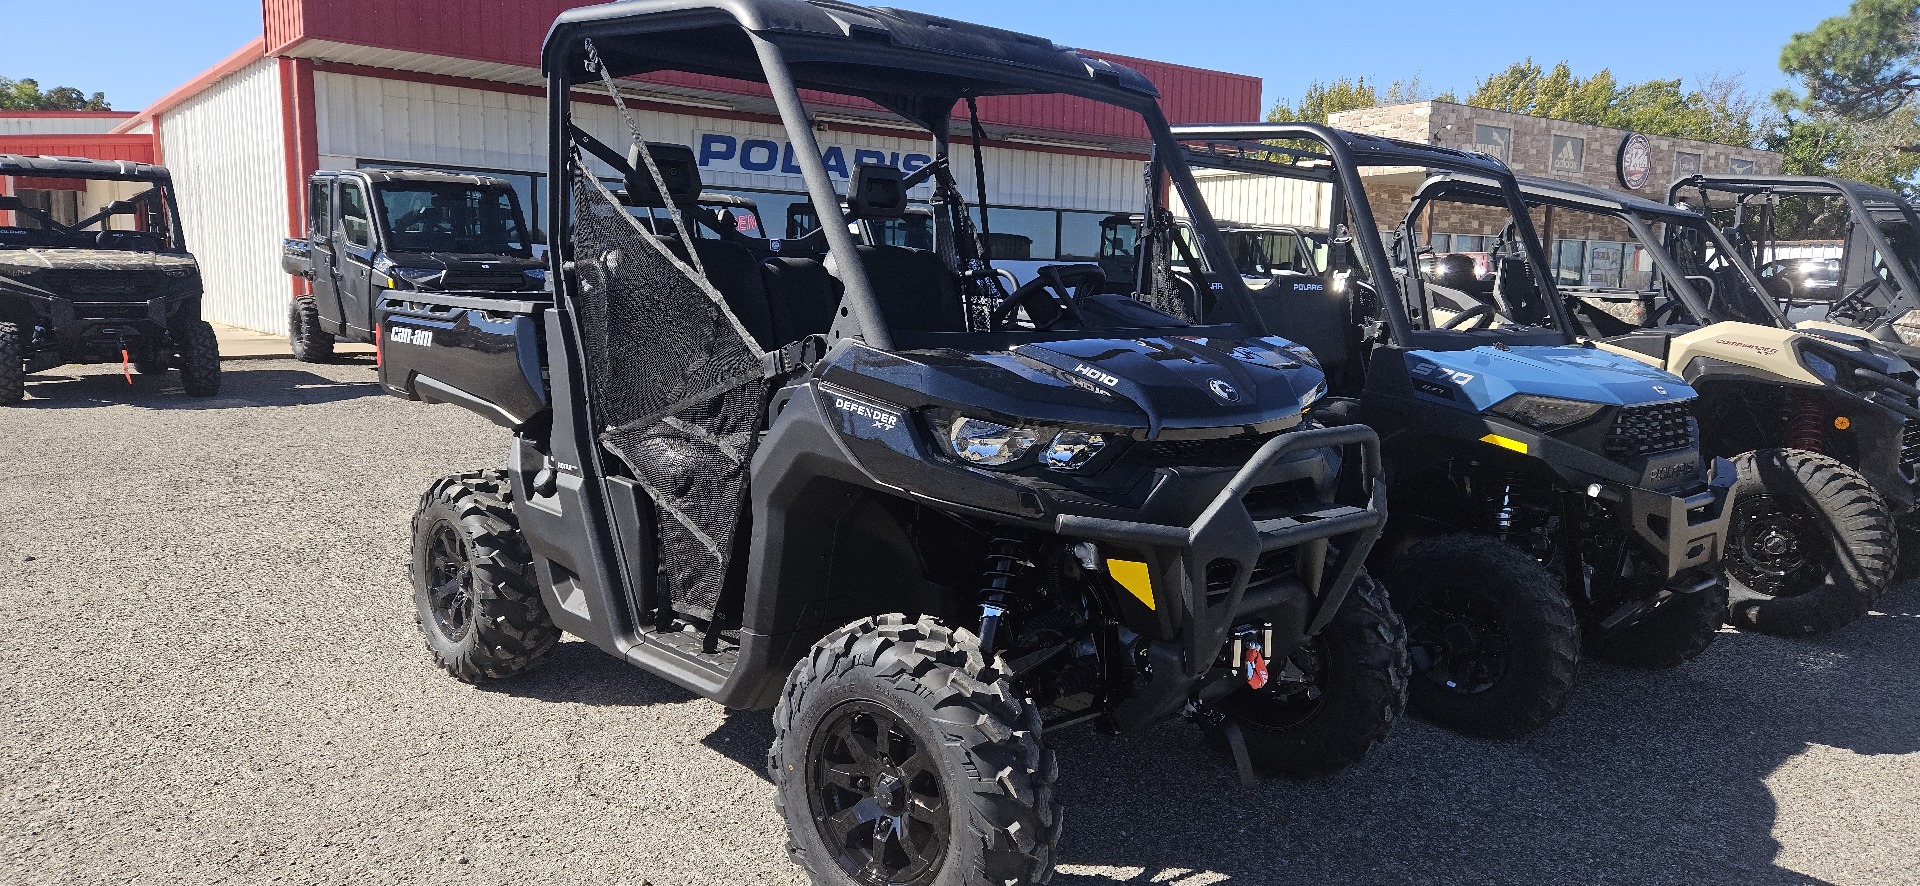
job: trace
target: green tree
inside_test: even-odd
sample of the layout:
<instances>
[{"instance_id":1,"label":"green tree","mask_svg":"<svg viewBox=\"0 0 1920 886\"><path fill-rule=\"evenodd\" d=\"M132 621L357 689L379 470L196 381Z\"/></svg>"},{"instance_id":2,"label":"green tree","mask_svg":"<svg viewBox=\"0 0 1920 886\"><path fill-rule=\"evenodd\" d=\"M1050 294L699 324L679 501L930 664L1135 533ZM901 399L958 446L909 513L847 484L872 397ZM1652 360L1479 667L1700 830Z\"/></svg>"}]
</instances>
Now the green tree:
<instances>
[{"instance_id":1,"label":"green tree","mask_svg":"<svg viewBox=\"0 0 1920 886\"><path fill-rule=\"evenodd\" d=\"M1810 31L1794 35L1783 50L1779 61L1783 72L1799 77L1807 91L1806 107L1857 120L1888 113L1905 106L1920 89L1920 4L1910 0L1854 0L1847 14L1826 19Z\"/></svg>"},{"instance_id":2,"label":"green tree","mask_svg":"<svg viewBox=\"0 0 1920 886\"><path fill-rule=\"evenodd\" d=\"M1653 80L1622 84L1606 68L1585 79L1575 74L1564 60L1548 71L1528 57L1479 82L1465 103L1471 106L1594 125L1740 145L1755 144L1765 122L1760 103L1747 92L1736 77L1712 75L1694 91L1684 91L1681 80Z\"/></svg>"},{"instance_id":3,"label":"green tree","mask_svg":"<svg viewBox=\"0 0 1920 886\"><path fill-rule=\"evenodd\" d=\"M0 110L71 110L103 111L112 109L103 93L97 92L89 96L72 87L60 86L43 92L36 80L28 78L17 80L0 77Z\"/></svg>"},{"instance_id":4,"label":"green tree","mask_svg":"<svg viewBox=\"0 0 1920 886\"><path fill-rule=\"evenodd\" d=\"M1267 117L1268 122L1294 122L1301 121L1326 124L1330 115L1344 111L1375 107L1380 105L1375 88L1367 83L1366 77L1355 80L1341 78L1327 85L1315 80L1308 88L1297 106L1290 105L1284 100L1278 101Z\"/></svg>"}]
</instances>

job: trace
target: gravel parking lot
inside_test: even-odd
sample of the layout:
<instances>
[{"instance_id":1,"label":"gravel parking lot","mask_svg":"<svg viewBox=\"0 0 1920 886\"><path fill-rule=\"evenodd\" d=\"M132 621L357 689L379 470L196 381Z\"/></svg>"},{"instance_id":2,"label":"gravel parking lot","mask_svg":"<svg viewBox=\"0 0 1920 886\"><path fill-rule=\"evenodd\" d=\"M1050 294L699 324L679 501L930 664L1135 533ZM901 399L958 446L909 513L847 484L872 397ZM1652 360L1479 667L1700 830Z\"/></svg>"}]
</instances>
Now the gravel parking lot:
<instances>
[{"instance_id":1,"label":"gravel parking lot","mask_svg":"<svg viewBox=\"0 0 1920 886\"><path fill-rule=\"evenodd\" d=\"M436 475L502 462L506 434L457 408L420 406L381 396L367 361L326 367L262 360L230 363L223 398L190 401L166 378L124 383L117 369L43 374L22 408L0 410L0 611L0 883L256 883L717 884L797 882L761 769L772 730L765 712L732 714L577 642L564 643L537 674L481 690L445 678L421 653L407 593L408 522L418 495ZM1875 614L1833 637L1796 642L1730 632L1692 666L1653 675L1588 663L1569 714L1524 741L1491 744L1409 721L1368 764L1326 783L1243 787L1184 723L1129 740L1076 731L1058 736L1069 824L1056 883L1920 883L1920 588L1894 590Z\"/></svg>"}]
</instances>

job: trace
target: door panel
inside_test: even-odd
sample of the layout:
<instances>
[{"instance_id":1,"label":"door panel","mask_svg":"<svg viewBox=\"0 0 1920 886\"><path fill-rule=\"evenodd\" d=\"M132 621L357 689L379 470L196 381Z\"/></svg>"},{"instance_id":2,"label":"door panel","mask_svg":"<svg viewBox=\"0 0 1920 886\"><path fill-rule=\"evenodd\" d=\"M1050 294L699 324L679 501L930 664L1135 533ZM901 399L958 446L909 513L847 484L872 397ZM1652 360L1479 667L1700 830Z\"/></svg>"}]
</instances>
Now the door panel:
<instances>
[{"instance_id":1,"label":"door panel","mask_svg":"<svg viewBox=\"0 0 1920 886\"><path fill-rule=\"evenodd\" d=\"M340 332L343 317L337 283L336 254L331 235L335 222L333 183L328 179L309 183L307 226L306 235L312 247L311 258L311 283L314 301L324 329L330 332Z\"/></svg>"},{"instance_id":2,"label":"door panel","mask_svg":"<svg viewBox=\"0 0 1920 886\"><path fill-rule=\"evenodd\" d=\"M373 314L376 302L373 290L372 267L376 246L367 194L359 182L343 181L338 186L339 203L338 222L333 233L337 272L336 281L344 324L348 335L358 341L372 341Z\"/></svg>"}]
</instances>

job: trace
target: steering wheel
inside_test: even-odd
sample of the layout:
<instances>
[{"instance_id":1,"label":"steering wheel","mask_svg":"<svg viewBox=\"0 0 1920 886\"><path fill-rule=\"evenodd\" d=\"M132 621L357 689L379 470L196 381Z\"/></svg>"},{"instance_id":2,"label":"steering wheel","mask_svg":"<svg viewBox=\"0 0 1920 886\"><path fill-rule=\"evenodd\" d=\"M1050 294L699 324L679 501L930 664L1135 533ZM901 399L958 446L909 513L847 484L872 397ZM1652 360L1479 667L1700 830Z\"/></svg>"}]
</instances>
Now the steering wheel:
<instances>
[{"instance_id":1,"label":"steering wheel","mask_svg":"<svg viewBox=\"0 0 1920 886\"><path fill-rule=\"evenodd\" d=\"M1882 320L1885 314L1879 307L1867 302L1866 297L1886 282L1881 278L1876 276L1869 279L1840 299L1834 302L1829 309L1829 316L1851 320L1863 326L1869 326Z\"/></svg>"},{"instance_id":2,"label":"steering wheel","mask_svg":"<svg viewBox=\"0 0 1920 886\"><path fill-rule=\"evenodd\" d=\"M999 330L1007 328L1015 313L1024 307L1035 329L1049 330L1070 317L1078 321L1080 314L1078 305L1081 295L1095 293L1106 284L1107 277L1097 266L1087 265L1051 266L1041 268L1036 276L1007 296L994 310L991 319L992 329ZM1044 296L1052 311L1043 310L1039 301Z\"/></svg>"},{"instance_id":3,"label":"steering wheel","mask_svg":"<svg viewBox=\"0 0 1920 886\"><path fill-rule=\"evenodd\" d=\"M1468 322L1478 320L1483 321L1472 327L1473 331L1489 326L1496 311L1495 307L1484 303L1475 305L1462 311L1454 317L1442 324L1441 329L1448 330L1458 330Z\"/></svg>"}]
</instances>

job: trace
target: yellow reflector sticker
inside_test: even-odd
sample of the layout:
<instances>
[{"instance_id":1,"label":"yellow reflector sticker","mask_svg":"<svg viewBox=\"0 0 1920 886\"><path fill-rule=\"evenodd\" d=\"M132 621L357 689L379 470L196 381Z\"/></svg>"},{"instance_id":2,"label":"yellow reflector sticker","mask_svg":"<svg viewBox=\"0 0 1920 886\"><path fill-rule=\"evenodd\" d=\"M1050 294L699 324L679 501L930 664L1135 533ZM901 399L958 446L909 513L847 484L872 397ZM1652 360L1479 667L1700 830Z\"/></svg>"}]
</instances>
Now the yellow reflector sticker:
<instances>
[{"instance_id":1,"label":"yellow reflector sticker","mask_svg":"<svg viewBox=\"0 0 1920 886\"><path fill-rule=\"evenodd\" d=\"M1485 442L1523 454L1528 453L1529 447L1525 442L1491 433L1480 439Z\"/></svg>"},{"instance_id":2,"label":"yellow reflector sticker","mask_svg":"<svg viewBox=\"0 0 1920 886\"><path fill-rule=\"evenodd\" d=\"M1107 563L1109 573L1124 588L1151 610L1156 609L1152 590L1149 570L1146 564L1139 562L1109 559Z\"/></svg>"},{"instance_id":3,"label":"yellow reflector sticker","mask_svg":"<svg viewBox=\"0 0 1920 886\"><path fill-rule=\"evenodd\" d=\"M1845 416L1839 416L1834 419L1833 425L1836 429L1842 431L1850 430L1851 425L1851 421L1849 417Z\"/></svg>"}]
</instances>

